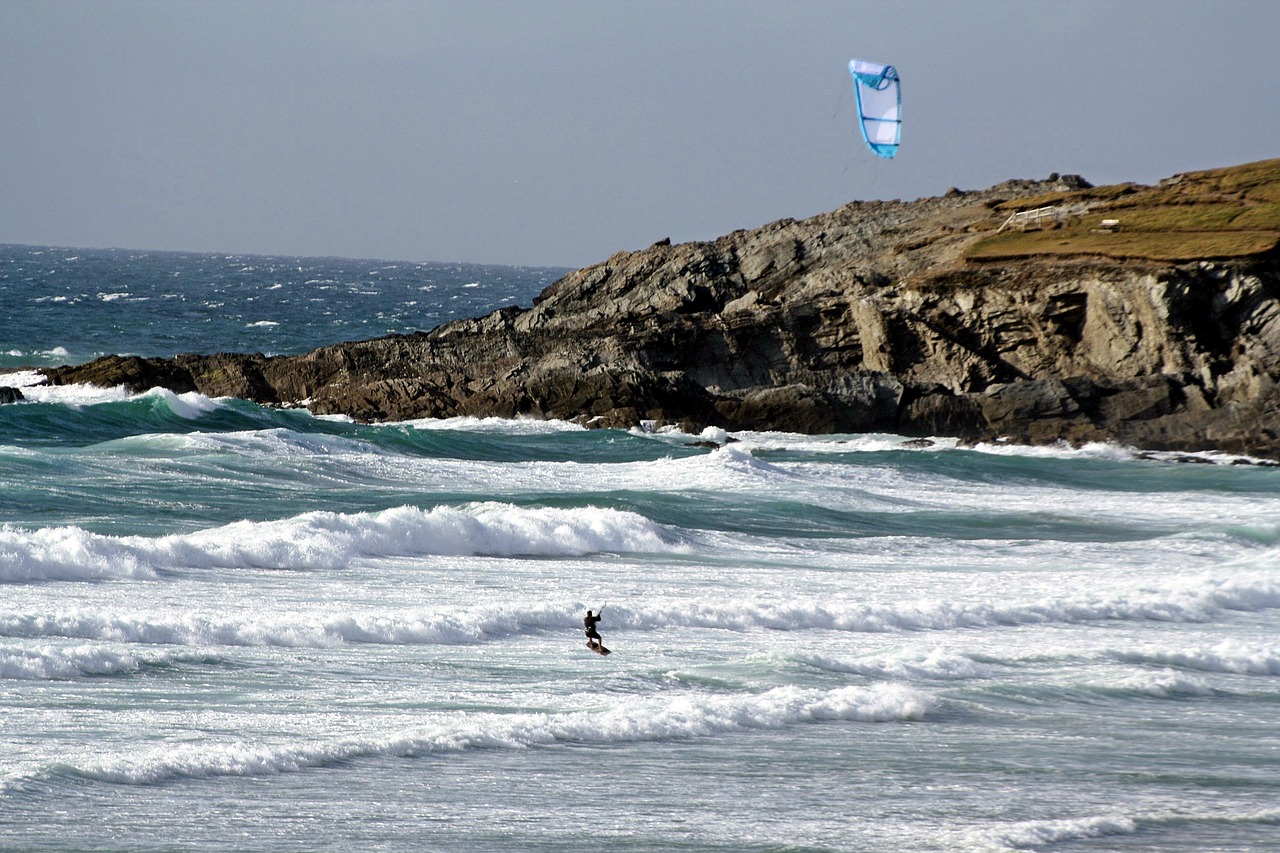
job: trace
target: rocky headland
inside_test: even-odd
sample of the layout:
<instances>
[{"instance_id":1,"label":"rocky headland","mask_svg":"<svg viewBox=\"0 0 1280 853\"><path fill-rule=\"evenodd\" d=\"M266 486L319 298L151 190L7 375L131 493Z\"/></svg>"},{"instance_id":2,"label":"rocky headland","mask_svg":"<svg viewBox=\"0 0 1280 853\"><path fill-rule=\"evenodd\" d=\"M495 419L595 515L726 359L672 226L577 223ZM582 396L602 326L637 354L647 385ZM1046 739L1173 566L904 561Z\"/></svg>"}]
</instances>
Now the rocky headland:
<instances>
[{"instance_id":1,"label":"rocky headland","mask_svg":"<svg viewBox=\"0 0 1280 853\"><path fill-rule=\"evenodd\" d=\"M1112 441L1148 449L1192 451L1213 449L1280 460L1280 160L1175 176L1155 185L1093 187L1076 175L1009 181L991 188L911 201L856 202L806 220L783 220L709 241L673 245L666 240L569 274L545 290L528 310L512 307L424 332L332 345L302 355L188 354L169 359L110 356L82 365L45 369L48 381L193 391L376 421L465 415L567 419L598 427L629 427L647 419L699 431L703 426L816 433L873 431L1038 443Z\"/></svg>"}]
</instances>

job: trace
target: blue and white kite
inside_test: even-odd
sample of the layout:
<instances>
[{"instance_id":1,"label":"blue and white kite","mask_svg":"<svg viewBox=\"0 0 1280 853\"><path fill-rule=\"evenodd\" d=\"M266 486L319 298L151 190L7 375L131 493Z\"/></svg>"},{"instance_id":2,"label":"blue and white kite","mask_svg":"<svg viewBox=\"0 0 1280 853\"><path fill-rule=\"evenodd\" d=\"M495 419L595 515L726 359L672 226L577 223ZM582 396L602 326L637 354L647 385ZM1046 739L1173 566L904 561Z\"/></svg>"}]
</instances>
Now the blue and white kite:
<instances>
[{"instance_id":1,"label":"blue and white kite","mask_svg":"<svg viewBox=\"0 0 1280 853\"><path fill-rule=\"evenodd\" d=\"M876 155L886 158L893 158L899 146L901 131L901 103L900 82L897 70L893 66L853 59L848 66L853 79L859 114L862 135L868 146Z\"/></svg>"}]
</instances>

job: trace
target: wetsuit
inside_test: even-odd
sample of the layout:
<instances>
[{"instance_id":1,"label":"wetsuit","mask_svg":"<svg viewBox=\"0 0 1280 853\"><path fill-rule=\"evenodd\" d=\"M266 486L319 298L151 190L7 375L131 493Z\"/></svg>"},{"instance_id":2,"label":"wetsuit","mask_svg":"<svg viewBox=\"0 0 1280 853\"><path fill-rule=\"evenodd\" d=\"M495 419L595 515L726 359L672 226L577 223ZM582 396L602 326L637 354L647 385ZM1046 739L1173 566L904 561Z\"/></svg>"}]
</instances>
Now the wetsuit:
<instances>
[{"instance_id":1,"label":"wetsuit","mask_svg":"<svg viewBox=\"0 0 1280 853\"><path fill-rule=\"evenodd\" d=\"M584 618L584 631L589 643L593 640L602 645L602 639L595 627L602 617L599 615L592 615L591 611L587 611L587 614Z\"/></svg>"}]
</instances>

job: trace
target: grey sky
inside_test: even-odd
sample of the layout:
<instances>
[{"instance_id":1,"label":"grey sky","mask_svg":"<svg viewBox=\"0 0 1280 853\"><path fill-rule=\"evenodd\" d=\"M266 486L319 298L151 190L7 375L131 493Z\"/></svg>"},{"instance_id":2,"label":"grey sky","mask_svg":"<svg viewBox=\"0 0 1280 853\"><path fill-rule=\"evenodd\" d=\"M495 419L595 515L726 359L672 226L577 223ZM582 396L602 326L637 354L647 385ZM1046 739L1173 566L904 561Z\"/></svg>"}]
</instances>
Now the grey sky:
<instances>
[{"instance_id":1,"label":"grey sky","mask_svg":"<svg viewBox=\"0 0 1280 853\"><path fill-rule=\"evenodd\" d=\"M1055 172L1078 172L1095 183L1154 180L1178 172L1280 156L1280 4L1271 0L1155 0L964 2L609 0L417 2L173 2L0 0L0 242L547 265L583 266L669 236L678 243L828 210L854 199L913 198ZM857 139L846 61L853 56L897 65L903 80L904 126L901 152L893 162L874 158Z\"/></svg>"}]
</instances>

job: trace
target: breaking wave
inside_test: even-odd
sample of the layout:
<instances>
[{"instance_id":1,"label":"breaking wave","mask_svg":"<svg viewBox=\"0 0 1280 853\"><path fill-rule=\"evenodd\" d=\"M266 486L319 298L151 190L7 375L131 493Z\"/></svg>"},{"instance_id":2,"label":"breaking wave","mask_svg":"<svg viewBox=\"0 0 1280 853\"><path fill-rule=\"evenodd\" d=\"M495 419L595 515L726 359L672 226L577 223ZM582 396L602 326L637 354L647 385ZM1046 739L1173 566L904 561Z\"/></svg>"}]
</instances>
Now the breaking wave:
<instances>
[{"instance_id":1,"label":"breaking wave","mask_svg":"<svg viewBox=\"0 0 1280 853\"><path fill-rule=\"evenodd\" d=\"M409 757L483 749L514 749L562 744L617 744L705 737L753 729L780 729L799 724L836 721L879 723L923 721L934 707L931 696L898 684L826 690L779 687L759 694L727 696L687 696L613 703L605 707L566 713L439 713L433 721L404 730L317 740L296 740L269 745L246 742L161 745L133 752L81 759L56 768L55 773L119 784L156 784L179 778L275 775L362 758Z\"/></svg>"},{"instance_id":2,"label":"breaking wave","mask_svg":"<svg viewBox=\"0 0 1280 853\"><path fill-rule=\"evenodd\" d=\"M96 534L73 526L26 531L8 527L0 528L0 581L69 580L154 577L167 570L214 568L297 569L338 569L362 558L435 555L578 556L594 553L670 551L678 547L664 528L635 513L602 508L522 508L502 503L480 503L459 507L440 506L427 510L407 505L377 512L348 514L317 511L277 521L242 521L204 531L153 538Z\"/></svg>"},{"instance_id":3,"label":"breaking wave","mask_svg":"<svg viewBox=\"0 0 1280 853\"><path fill-rule=\"evenodd\" d=\"M667 600L647 606L609 605L610 630L661 631L674 627L736 631L829 631L879 633L957 630L1103 621L1206 623L1226 611L1255 611L1280 607L1280 582L1266 577L1204 578L1164 593L1120 593L1088 599L1052 599L1036 603L996 605L904 602L894 605L831 604L810 602L763 604L739 599L695 607ZM561 630L579 621L582 601L557 600L541 604L490 604L483 608L448 607L354 612L348 607L282 613L269 610L225 612L66 609L45 613L0 610L0 636L32 638L53 637L189 645L329 646L346 642L407 644L473 643L522 634ZM818 657L800 660L815 667L872 677L945 679L977 678L996 673L999 664L939 650L928 655L902 655L891 659L839 661ZM1139 692L1181 690L1166 677L1163 682L1134 682L1129 688ZM661 537L641 526L641 537L657 548ZM356 547L348 541L342 548L343 559L351 560ZM214 566L210 551L197 549L193 551ZM633 547L640 543L632 536L625 541ZM553 547L567 552L562 541Z\"/></svg>"},{"instance_id":4,"label":"breaking wave","mask_svg":"<svg viewBox=\"0 0 1280 853\"><path fill-rule=\"evenodd\" d=\"M71 647L47 645L15 649L0 648L0 679L31 680L56 680L135 673L151 668L168 666L180 662L208 662L214 659L206 655L149 650L142 651L103 647L87 643Z\"/></svg>"}]
</instances>

